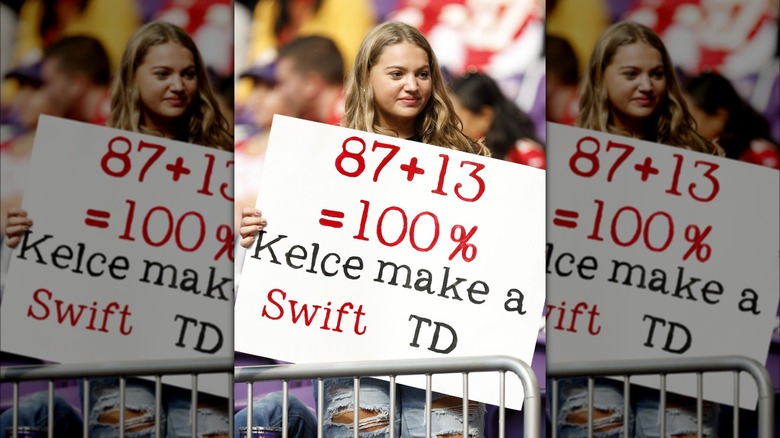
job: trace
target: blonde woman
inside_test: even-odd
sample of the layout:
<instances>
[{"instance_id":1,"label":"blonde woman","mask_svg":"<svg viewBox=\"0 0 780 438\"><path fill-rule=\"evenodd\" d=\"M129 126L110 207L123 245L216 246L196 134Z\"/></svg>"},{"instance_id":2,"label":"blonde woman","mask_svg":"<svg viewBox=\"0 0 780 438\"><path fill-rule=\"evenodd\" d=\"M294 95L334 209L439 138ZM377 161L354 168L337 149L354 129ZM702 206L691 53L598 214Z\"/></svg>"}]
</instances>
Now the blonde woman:
<instances>
[{"instance_id":1,"label":"blonde woman","mask_svg":"<svg viewBox=\"0 0 780 438\"><path fill-rule=\"evenodd\" d=\"M179 27L166 22L150 22L139 28L128 42L111 87L111 113L108 125L115 128L167 138L223 150L233 150L233 139L227 119L220 113L218 104L211 87L201 55L191 37ZM84 421L89 423L89 437L113 437L118 435L119 411L118 379L96 379L91 382L89 397L91 409ZM136 438L154 436L155 414L155 397L153 383L129 378L125 398L125 433ZM190 391L165 386L163 395L164 407L161 420L163 437L190 437ZM198 407L198 438L229 438L227 400L201 394ZM8 247L18 246L20 238L32 225L23 209L16 209L8 218L18 225L6 231Z\"/></svg>"},{"instance_id":2,"label":"blonde woman","mask_svg":"<svg viewBox=\"0 0 780 438\"><path fill-rule=\"evenodd\" d=\"M582 128L631 137L700 152L723 155L723 151L696 133L695 121L686 105L682 91L676 77L673 64L662 41L649 27L633 22L619 22L607 28L597 40L580 85L579 116L574 124Z\"/></svg>"},{"instance_id":3,"label":"blonde woman","mask_svg":"<svg viewBox=\"0 0 780 438\"><path fill-rule=\"evenodd\" d=\"M154 135L224 150L233 150L233 139L228 121L220 112L218 102L212 90L203 60L193 40L183 29L167 22L151 22L141 27L129 41L111 86L111 116L109 125L115 128Z\"/></svg>"},{"instance_id":4,"label":"blonde woman","mask_svg":"<svg viewBox=\"0 0 780 438\"><path fill-rule=\"evenodd\" d=\"M363 40L352 68L347 78L345 112L341 122L342 126L488 156L488 149L462 133L462 124L453 107L435 55L429 43L417 29L399 22L385 22L372 29ZM325 435L331 437L351 437L354 411L351 405L352 379L331 379L325 381L325 392L316 396L324 398L324 419ZM359 432L370 434L386 434L390 426L389 383L374 379L361 379L359 417ZM399 385L395 420L397 430L402 437L424 437L425 391ZM441 394L433 394L432 435L440 437L463 436L462 400ZM252 208L244 209L240 231L242 246L249 247L267 223L264 217ZM471 436L476 437L482 434L484 419L484 405L471 402L467 413ZM263 424L254 420L266 420L254 411L253 424Z\"/></svg>"},{"instance_id":5,"label":"blonde woman","mask_svg":"<svg viewBox=\"0 0 780 438\"><path fill-rule=\"evenodd\" d=\"M606 29L597 40L580 86L579 116L575 124L582 128L640 139L704 153L724 156L723 150L697 134L695 122L687 107L670 58L662 41L650 28L634 22L619 22ZM594 436L605 438L659 436L659 391L632 386L631 400L636 401L629 412L624 412L624 396L621 383L607 379L596 379L594 389ZM561 379L559 386L558 422L555 426L561 438L583 438L588 436L587 382L585 378ZM696 401L686 397L670 395L666 407L666 433L676 438L696 437ZM718 405L705 402L702 422L705 437L712 438L718 435ZM624 430L624 416L629 416L629 431Z\"/></svg>"}]
</instances>

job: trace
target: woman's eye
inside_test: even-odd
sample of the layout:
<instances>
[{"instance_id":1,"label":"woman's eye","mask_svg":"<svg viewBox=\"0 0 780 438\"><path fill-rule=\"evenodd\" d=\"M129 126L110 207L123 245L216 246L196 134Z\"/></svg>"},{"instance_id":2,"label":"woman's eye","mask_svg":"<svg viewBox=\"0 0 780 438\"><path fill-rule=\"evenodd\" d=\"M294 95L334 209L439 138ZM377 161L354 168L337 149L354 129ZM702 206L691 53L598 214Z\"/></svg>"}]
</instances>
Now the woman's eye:
<instances>
[{"instance_id":1,"label":"woman's eye","mask_svg":"<svg viewBox=\"0 0 780 438\"><path fill-rule=\"evenodd\" d=\"M393 78L400 78L404 75L400 72L396 71L392 72L391 71L390 76Z\"/></svg>"},{"instance_id":2,"label":"woman's eye","mask_svg":"<svg viewBox=\"0 0 780 438\"><path fill-rule=\"evenodd\" d=\"M168 73L163 71L159 71L154 73L156 77L161 79L167 77L168 75Z\"/></svg>"},{"instance_id":3,"label":"woman's eye","mask_svg":"<svg viewBox=\"0 0 780 438\"><path fill-rule=\"evenodd\" d=\"M663 71L656 71L652 73L651 76L656 79L661 79L665 76Z\"/></svg>"},{"instance_id":4,"label":"woman's eye","mask_svg":"<svg viewBox=\"0 0 780 438\"><path fill-rule=\"evenodd\" d=\"M419 77L427 79L428 78L431 76L430 72L426 71L424 71L419 73Z\"/></svg>"},{"instance_id":5,"label":"woman's eye","mask_svg":"<svg viewBox=\"0 0 780 438\"><path fill-rule=\"evenodd\" d=\"M182 76L188 79L192 79L195 78L196 75L194 71L187 71L183 73Z\"/></svg>"},{"instance_id":6,"label":"woman's eye","mask_svg":"<svg viewBox=\"0 0 780 438\"><path fill-rule=\"evenodd\" d=\"M624 77L629 78L633 78L637 76L636 72L632 71L628 71L623 73Z\"/></svg>"}]
</instances>

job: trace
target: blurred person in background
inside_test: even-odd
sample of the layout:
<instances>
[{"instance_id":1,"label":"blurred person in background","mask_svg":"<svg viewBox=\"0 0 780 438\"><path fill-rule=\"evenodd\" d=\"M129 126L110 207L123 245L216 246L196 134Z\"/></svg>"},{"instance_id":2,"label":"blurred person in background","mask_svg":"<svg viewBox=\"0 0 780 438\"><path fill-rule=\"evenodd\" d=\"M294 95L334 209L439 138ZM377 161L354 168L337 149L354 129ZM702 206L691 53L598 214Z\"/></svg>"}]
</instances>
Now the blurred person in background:
<instances>
[{"instance_id":1,"label":"blurred person in background","mask_svg":"<svg viewBox=\"0 0 780 438\"><path fill-rule=\"evenodd\" d=\"M512 101L508 100L495 81L488 75L476 71L456 78L450 82L453 104L456 112L463 123L463 133L475 139L482 139L491 152L492 157L516 163L545 169L545 155L543 143L536 135L535 125L528 115L517 107Z\"/></svg>"},{"instance_id":2,"label":"blurred person in background","mask_svg":"<svg viewBox=\"0 0 780 438\"><path fill-rule=\"evenodd\" d=\"M100 41L92 37L81 35L63 37L46 48L41 68L42 88L50 102L54 111L66 118L105 126L108 119L110 108L109 84L111 77L111 71L108 55Z\"/></svg>"},{"instance_id":3,"label":"blurred person in background","mask_svg":"<svg viewBox=\"0 0 780 438\"><path fill-rule=\"evenodd\" d=\"M235 143L235 200L236 230L239 225L241 212L244 207L255 207L260 177L270 134L271 123L275 114L288 115L288 111L286 103L276 88L276 81L274 73L275 63L252 67L240 75L244 78L249 78L253 83L253 87L245 102L243 110L250 116L248 128L249 136ZM235 261L239 265L244 259Z\"/></svg>"},{"instance_id":4,"label":"blurred person in background","mask_svg":"<svg viewBox=\"0 0 780 438\"><path fill-rule=\"evenodd\" d=\"M579 102L578 88L579 74L577 57L570 43L563 37L547 34L545 50L547 59L546 76L546 121L569 125L573 125L579 112Z\"/></svg>"},{"instance_id":5,"label":"blurred person in background","mask_svg":"<svg viewBox=\"0 0 780 438\"><path fill-rule=\"evenodd\" d=\"M40 62L29 66L18 67L7 74L5 79L14 79L17 83L17 89L10 107L10 114L14 121L16 133L8 139L0 143L0 179L2 183L0 187L0 219L2 223L0 230L4 235L6 216L9 209L21 207L21 202L39 114L46 114L54 116L62 116L53 110L45 94L41 89L42 84Z\"/></svg>"},{"instance_id":6,"label":"blurred person in background","mask_svg":"<svg viewBox=\"0 0 780 438\"><path fill-rule=\"evenodd\" d=\"M726 157L769 167L775 169L780 169L780 153L777 145L771 138L768 122L747 102L737 93L730 80L717 73L706 72L687 79L682 83L686 101L696 122L698 133L710 141L717 142L725 151Z\"/></svg>"},{"instance_id":7,"label":"blurred person in background","mask_svg":"<svg viewBox=\"0 0 780 438\"><path fill-rule=\"evenodd\" d=\"M275 70L276 88L287 106L291 116L317 122L338 125L344 112L344 61L340 51L331 39L320 36L304 36L296 38L280 48Z\"/></svg>"}]
</instances>

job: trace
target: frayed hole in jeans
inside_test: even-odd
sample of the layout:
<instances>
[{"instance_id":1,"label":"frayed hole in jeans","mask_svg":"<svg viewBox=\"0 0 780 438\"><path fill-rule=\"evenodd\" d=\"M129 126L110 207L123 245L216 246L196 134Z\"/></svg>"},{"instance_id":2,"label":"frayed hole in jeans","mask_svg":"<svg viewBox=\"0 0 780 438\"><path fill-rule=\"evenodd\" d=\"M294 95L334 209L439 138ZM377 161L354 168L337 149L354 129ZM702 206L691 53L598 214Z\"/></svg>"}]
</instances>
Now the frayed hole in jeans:
<instances>
[{"instance_id":1,"label":"frayed hole in jeans","mask_svg":"<svg viewBox=\"0 0 780 438\"><path fill-rule=\"evenodd\" d=\"M593 411L593 432L605 432L617 429L622 428L623 424L623 415L619 412L594 408ZM588 425L588 411L586 407L583 407L572 412L565 417L565 421L570 424Z\"/></svg>"},{"instance_id":2,"label":"frayed hole in jeans","mask_svg":"<svg viewBox=\"0 0 780 438\"><path fill-rule=\"evenodd\" d=\"M389 427L389 413L383 410L372 410L360 408L358 416L358 427L360 432L369 432L382 430ZM351 426L354 422L354 411L350 408L333 414L332 421L335 424L341 424L347 426Z\"/></svg>"},{"instance_id":3,"label":"frayed hole in jeans","mask_svg":"<svg viewBox=\"0 0 780 438\"><path fill-rule=\"evenodd\" d=\"M153 414L142 410L125 409L125 423L124 427L126 432L138 432L153 429L155 423ZM97 417L98 423L115 427L118 427L120 419L119 411L116 409L111 409L101 412Z\"/></svg>"}]
</instances>

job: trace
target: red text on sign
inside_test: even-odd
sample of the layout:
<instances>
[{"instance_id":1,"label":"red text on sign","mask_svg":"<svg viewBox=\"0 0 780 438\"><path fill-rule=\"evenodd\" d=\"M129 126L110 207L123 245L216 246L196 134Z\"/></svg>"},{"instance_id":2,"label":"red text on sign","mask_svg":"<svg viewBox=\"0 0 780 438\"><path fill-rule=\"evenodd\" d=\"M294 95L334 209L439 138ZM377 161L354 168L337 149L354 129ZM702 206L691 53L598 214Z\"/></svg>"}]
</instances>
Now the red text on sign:
<instances>
[{"instance_id":1,"label":"red text on sign","mask_svg":"<svg viewBox=\"0 0 780 438\"><path fill-rule=\"evenodd\" d=\"M274 320L279 320L283 318L288 310L284 304L286 302L289 306L289 317L293 324L301 323L308 327L314 324L323 330L342 333L342 320L354 317L353 333L357 335L363 335L366 331L366 326L361 324L361 316L365 316L362 305L355 306L352 302L346 302L335 308L329 300L326 305L300 303L296 300L287 299L287 294L280 289L273 289L267 293L268 304L263 306L262 317Z\"/></svg>"},{"instance_id":2,"label":"red text on sign","mask_svg":"<svg viewBox=\"0 0 780 438\"><path fill-rule=\"evenodd\" d=\"M42 321L54 317L59 325L69 325L73 327L82 327L86 330L110 333L109 325L118 329L119 333L126 336L132 333L133 326L129 325L128 318L132 315L127 304L123 305L114 301L108 303L102 306L98 305L97 301L93 301L91 305L67 303L60 299L53 299L53 293L43 287L33 293L34 304L28 305L27 316L36 320Z\"/></svg>"}]
</instances>

